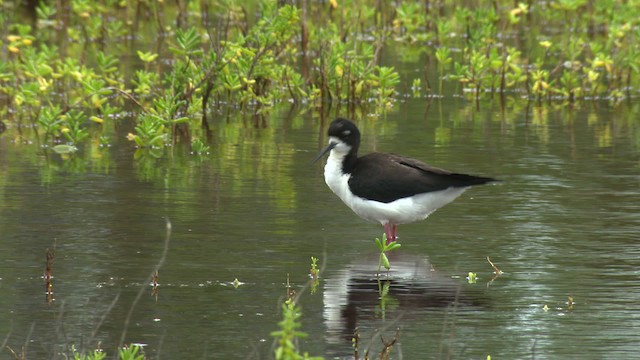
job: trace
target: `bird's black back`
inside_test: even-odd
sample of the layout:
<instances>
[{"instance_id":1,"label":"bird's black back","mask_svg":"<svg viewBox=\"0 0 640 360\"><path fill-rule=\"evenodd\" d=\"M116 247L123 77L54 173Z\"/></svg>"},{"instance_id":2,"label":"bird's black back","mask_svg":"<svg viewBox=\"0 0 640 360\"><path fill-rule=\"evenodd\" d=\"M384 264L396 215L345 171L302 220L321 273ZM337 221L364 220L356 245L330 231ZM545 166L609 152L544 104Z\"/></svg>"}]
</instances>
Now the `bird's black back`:
<instances>
[{"instance_id":1,"label":"bird's black back","mask_svg":"<svg viewBox=\"0 0 640 360\"><path fill-rule=\"evenodd\" d=\"M452 187L457 188L485 184L496 180L491 178L455 173L429 166L415 159L407 158L394 154L372 153L356 159L355 164L351 164L351 176L349 180L349 186L354 195L371 200L387 203L403 198L419 194L442 190Z\"/></svg>"}]
</instances>

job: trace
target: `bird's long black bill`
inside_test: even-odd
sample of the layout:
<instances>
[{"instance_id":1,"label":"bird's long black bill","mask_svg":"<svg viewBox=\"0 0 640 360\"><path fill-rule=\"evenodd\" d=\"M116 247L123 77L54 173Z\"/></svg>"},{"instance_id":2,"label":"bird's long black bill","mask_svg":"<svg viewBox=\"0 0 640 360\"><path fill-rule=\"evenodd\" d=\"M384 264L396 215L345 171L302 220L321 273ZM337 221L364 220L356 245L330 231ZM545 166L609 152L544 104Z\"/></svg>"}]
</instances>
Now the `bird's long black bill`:
<instances>
[{"instance_id":1,"label":"bird's long black bill","mask_svg":"<svg viewBox=\"0 0 640 360\"><path fill-rule=\"evenodd\" d=\"M320 153L312 162L313 165L315 163L320 159L327 153L337 146L337 143L333 142L330 142Z\"/></svg>"}]
</instances>

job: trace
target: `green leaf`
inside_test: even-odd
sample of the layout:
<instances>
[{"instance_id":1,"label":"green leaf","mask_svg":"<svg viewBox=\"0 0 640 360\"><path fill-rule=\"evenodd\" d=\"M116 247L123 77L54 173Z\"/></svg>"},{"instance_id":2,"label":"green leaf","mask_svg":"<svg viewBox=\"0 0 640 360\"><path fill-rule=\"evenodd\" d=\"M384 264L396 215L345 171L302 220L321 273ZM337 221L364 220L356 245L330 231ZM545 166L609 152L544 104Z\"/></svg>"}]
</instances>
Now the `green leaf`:
<instances>
[{"instance_id":1,"label":"green leaf","mask_svg":"<svg viewBox=\"0 0 640 360\"><path fill-rule=\"evenodd\" d=\"M375 238L376 244L376 245L380 251L384 251L384 247L382 243L379 238ZM383 240L385 236L386 235L383 235Z\"/></svg>"},{"instance_id":2,"label":"green leaf","mask_svg":"<svg viewBox=\"0 0 640 360\"><path fill-rule=\"evenodd\" d=\"M188 117L181 117L179 118L173 119L172 122L175 123L182 123L190 121Z\"/></svg>"},{"instance_id":3,"label":"green leaf","mask_svg":"<svg viewBox=\"0 0 640 360\"><path fill-rule=\"evenodd\" d=\"M390 264L388 258L385 253L381 253L381 258L383 262L383 266L388 270L390 269Z\"/></svg>"},{"instance_id":4,"label":"green leaf","mask_svg":"<svg viewBox=\"0 0 640 360\"><path fill-rule=\"evenodd\" d=\"M142 52L138 50L137 53L138 57L144 62L149 63L155 61L159 55L159 54L148 52Z\"/></svg>"},{"instance_id":5,"label":"green leaf","mask_svg":"<svg viewBox=\"0 0 640 360\"><path fill-rule=\"evenodd\" d=\"M387 251L391 251L401 247L401 244L394 241L386 247Z\"/></svg>"}]
</instances>

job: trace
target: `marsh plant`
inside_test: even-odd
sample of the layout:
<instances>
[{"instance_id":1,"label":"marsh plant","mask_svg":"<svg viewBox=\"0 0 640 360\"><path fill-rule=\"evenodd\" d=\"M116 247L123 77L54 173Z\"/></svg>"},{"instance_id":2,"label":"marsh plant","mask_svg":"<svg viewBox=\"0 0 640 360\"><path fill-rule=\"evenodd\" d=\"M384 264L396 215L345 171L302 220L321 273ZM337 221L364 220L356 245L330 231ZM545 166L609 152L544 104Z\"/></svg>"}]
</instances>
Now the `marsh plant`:
<instances>
[{"instance_id":1,"label":"marsh plant","mask_svg":"<svg viewBox=\"0 0 640 360\"><path fill-rule=\"evenodd\" d=\"M386 234L383 234L382 239L376 238L375 241L377 247L380 252L377 272L380 277L380 271L383 266L387 271L390 270L391 266L390 262L386 254L386 253L397 249L401 247L401 243L400 245L397 241L387 242Z\"/></svg>"},{"instance_id":2,"label":"marsh plant","mask_svg":"<svg viewBox=\"0 0 640 360\"><path fill-rule=\"evenodd\" d=\"M300 320L302 315L299 306L296 305L294 299L288 299L282 306L282 319L278 324L280 329L271 333L271 336L276 339L276 346L274 352L274 356L276 360L319 360L323 357L311 357L307 352L300 354L298 341L308 336L307 333L298 330L302 325Z\"/></svg>"},{"instance_id":3,"label":"marsh plant","mask_svg":"<svg viewBox=\"0 0 640 360\"><path fill-rule=\"evenodd\" d=\"M117 360L144 360L145 357L143 349L140 345L132 344L133 345L126 346L119 350ZM107 359L107 353L100 349L95 350L88 352L81 352L76 349L74 345L71 348L71 355L73 360L100 360Z\"/></svg>"}]
</instances>

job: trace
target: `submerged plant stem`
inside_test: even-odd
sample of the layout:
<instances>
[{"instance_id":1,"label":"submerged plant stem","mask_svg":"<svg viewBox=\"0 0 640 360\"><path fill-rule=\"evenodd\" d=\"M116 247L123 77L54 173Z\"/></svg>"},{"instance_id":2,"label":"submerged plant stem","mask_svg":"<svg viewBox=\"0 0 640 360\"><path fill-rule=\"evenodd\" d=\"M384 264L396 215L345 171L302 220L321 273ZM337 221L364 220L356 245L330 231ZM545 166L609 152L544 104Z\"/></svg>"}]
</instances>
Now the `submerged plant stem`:
<instances>
[{"instance_id":1,"label":"submerged plant stem","mask_svg":"<svg viewBox=\"0 0 640 360\"><path fill-rule=\"evenodd\" d=\"M168 252L171 235L171 230L172 228L170 220L167 217L166 222L166 234L163 251L161 256L155 268L151 272L141 287L133 301L125 319L123 330L116 351L117 354L124 345L128 327L132 317L135 307L145 291L147 286L153 279L154 275L157 270L161 268L165 261Z\"/></svg>"}]
</instances>

